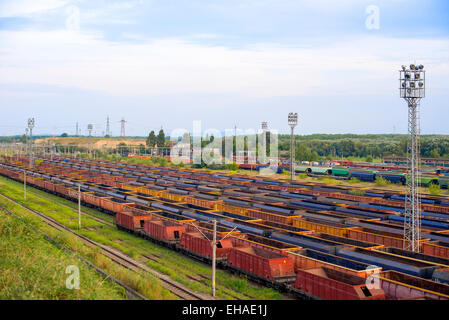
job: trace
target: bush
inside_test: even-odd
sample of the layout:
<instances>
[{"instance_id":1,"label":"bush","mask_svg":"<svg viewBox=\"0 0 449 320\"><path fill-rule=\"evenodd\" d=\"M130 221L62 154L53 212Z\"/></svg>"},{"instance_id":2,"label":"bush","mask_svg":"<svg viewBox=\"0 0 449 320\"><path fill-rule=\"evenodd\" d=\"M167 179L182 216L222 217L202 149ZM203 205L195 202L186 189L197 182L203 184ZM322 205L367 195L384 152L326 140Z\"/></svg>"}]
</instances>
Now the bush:
<instances>
[{"instance_id":1,"label":"bush","mask_svg":"<svg viewBox=\"0 0 449 320\"><path fill-rule=\"evenodd\" d=\"M36 159L35 161L35 165L36 167L40 166L43 161L43 159Z\"/></svg>"},{"instance_id":2,"label":"bush","mask_svg":"<svg viewBox=\"0 0 449 320\"><path fill-rule=\"evenodd\" d=\"M283 170L282 173L284 175L290 175L290 172L287 170Z\"/></svg>"},{"instance_id":3,"label":"bush","mask_svg":"<svg viewBox=\"0 0 449 320\"><path fill-rule=\"evenodd\" d=\"M428 188L430 194L433 195L439 195L441 192L440 186L436 184L431 184Z\"/></svg>"},{"instance_id":4,"label":"bush","mask_svg":"<svg viewBox=\"0 0 449 320\"><path fill-rule=\"evenodd\" d=\"M356 178L350 178L348 181L348 182L353 184L362 182L358 179Z\"/></svg>"},{"instance_id":5,"label":"bush","mask_svg":"<svg viewBox=\"0 0 449 320\"><path fill-rule=\"evenodd\" d=\"M225 165L225 169L228 170L234 171L238 170L239 167L238 166L234 161L233 163L227 164Z\"/></svg>"},{"instance_id":6,"label":"bush","mask_svg":"<svg viewBox=\"0 0 449 320\"><path fill-rule=\"evenodd\" d=\"M377 179L376 177L375 184L378 186L385 186L389 184L390 184L390 182L382 177L378 177Z\"/></svg>"},{"instance_id":7,"label":"bush","mask_svg":"<svg viewBox=\"0 0 449 320\"><path fill-rule=\"evenodd\" d=\"M164 167L168 165L168 162L166 158L160 157L152 157L151 159L152 163L154 163L156 165Z\"/></svg>"},{"instance_id":8,"label":"bush","mask_svg":"<svg viewBox=\"0 0 449 320\"><path fill-rule=\"evenodd\" d=\"M349 192L352 194L358 196L365 196L366 192L363 190L357 189L353 189Z\"/></svg>"}]
</instances>

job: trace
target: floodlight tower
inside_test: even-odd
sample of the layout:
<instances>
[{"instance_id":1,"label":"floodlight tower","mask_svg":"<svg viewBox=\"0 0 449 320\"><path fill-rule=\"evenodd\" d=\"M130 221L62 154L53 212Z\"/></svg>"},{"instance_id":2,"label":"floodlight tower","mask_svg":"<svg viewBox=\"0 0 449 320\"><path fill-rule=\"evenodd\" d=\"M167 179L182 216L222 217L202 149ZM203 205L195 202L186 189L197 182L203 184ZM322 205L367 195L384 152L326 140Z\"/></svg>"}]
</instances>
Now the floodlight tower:
<instances>
[{"instance_id":1,"label":"floodlight tower","mask_svg":"<svg viewBox=\"0 0 449 320\"><path fill-rule=\"evenodd\" d=\"M88 124L89 137L91 137L91 135L93 128L93 124Z\"/></svg>"},{"instance_id":2,"label":"floodlight tower","mask_svg":"<svg viewBox=\"0 0 449 320\"><path fill-rule=\"evenodd\" d=\"M408 170L407 175L405 204L404 223L404 249L410 250L414 252L419 252L419 247L421 220L421 214L418 185L419 186L420 147L419 138L420 134L419 107L421 99L425 97L425 73L423 65L410 64L409 68L403 65L400 71L399 87L400 93L400 97L406 101L408 105L408 133L409 137L407 147Z\"/></svg>"},{"instance_id":3,"label":"floodlight tower","mask_svg":"<svg viewBox=\"0 0 449 320\"><path fill-rule=\"evenodd\" d=\"M107 116L106 132L106 134L109 138L110 136L110 129L109 116Z\"/></svg>"},{"instance_id":4,"label":"floodlight tower","mask_svg":"<svg viewBox=\"0 0 449 320\"><path fill-rule=\"evenodd\" d=\"M34 127L35 123L35 122L34 118L29 118L28 121L28 126L30 134L30 143L32 143L32 131Z\"/></svg>"},{"instance_id":5,"label":"floodlight tower","mask_svg":"<svg viewBox=\"0 0 449 320\"><path fill-rule=\"evenodd\" d=\"M261 124L262 133L261 134L258 146L259 147L258 154L258 158L259 163L264 164L268 163L267 162L267 137L268 123L264 120Z\"/></svg>"},{"instance_id":6,"label":"floodlight tower","mask_svg":"<svg viewBox=\"0 0 449 320\"><path fill-rule=\"evenodd\" d=\"M30 135L30 142L29 140L30 146L30 152L29 165L31 169L31 167L33 158L32 151L32 131L34 127L35 123L35 122L34 118L29 118L28 121L28 127Z\"/></svg>"},{"instance_id":7,"label":"floodlight tower","mask_svg":"<svg viewBox=\"0 0 449 320\"><path fill-rule=\"evenodd\" d=\"M128 122L124 120L126 119L122 118L120 121L121 125L121 132L120 136L123 137L125 137L125 123Z\"/></svg>"},{"instance_id":8,"label":"floodlight tower","mask_svg":"<svg viewBox=\"0 0 449 320\"><path fill-rule=\"evenodd\" d=\"M291 137L290 156L290 178L293 182L295 169L294 162L294 155L295 151L294 144L294 129L296 126L298 122L298 115L299 114L290 112L288 115L288 123L291 128Z\"/></svg>"}]
</instances>

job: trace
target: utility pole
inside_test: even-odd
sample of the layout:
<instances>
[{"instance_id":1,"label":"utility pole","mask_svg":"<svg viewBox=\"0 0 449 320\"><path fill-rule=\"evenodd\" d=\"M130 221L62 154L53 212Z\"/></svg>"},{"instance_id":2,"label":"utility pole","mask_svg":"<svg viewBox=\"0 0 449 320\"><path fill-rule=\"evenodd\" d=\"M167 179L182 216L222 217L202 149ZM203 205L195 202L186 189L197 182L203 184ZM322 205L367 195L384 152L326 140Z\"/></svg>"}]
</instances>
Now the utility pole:
<instances>
[{"instance_id":1,"label":"utility pole","mask_svg":"<svg viewBox=\"0 0 449 320\"><path fill-rule=\"evenodd\" d=\"M78 186L78 229L81 230L81 196L80 183Z\"/></svg>"},{"instance_id":2,"label":"utility pole","mask_svg":"<svg viewBox=\"0 0 449 320\"><path fill-rule=\"evenodd\" d=\"M288 115L288 123L291 128L291 136L290 157L290 179L292 182L294 178L295 168L295 163L294 165L295 156L294 133L294 129L296 126L298 122L298 115L299 114L290 112Z\"/></svg>"},{"instance_id":3,"label":"utility pole","mask_svg":"<svg viewBox=\"0 0 449 320\"><path fill-rule=\"evenodd\" d=\"M216 234L217 222L215 218L213 221L213 232L212 251L212 293L211 293L214 298L215 296L215 290L216 270Z\"/></svg>"},{"instance_id":4,"label":"utility pole","mask_svg":"<svg viewBox=\"0 0 449 320\"><path fill-rule=\"evenodd\" d=\"M419 106L421 99L425 97L425 73L423 65L419 65L411 64L409 68L403 65L400 71L400 84L399 88L401 97L408 103L408 131L409 139L407 149L408 171L406 183L406 190L404 220L404 249L416 252L420 252L421 206L419 197L420 153L420 145L419 141L420 135Z\"/></svg>"},{"instance_id":5,"label":"utility pole","mask_svg":"<svg viewBox=\"0 0 449 320\"><path fill-rule=\"evenodd\" d=\"M78 128L79 130L78 126L78 122L76 122L76 132L75 136L78 136L78 131L79 133Z\"/></svg>"},{"instance_id":6,"label":"utility pole","mask_svg":"<svg viewBox=\"0 0 449 320\"><path fill-rule=\"evenodd\" d=\"M217 226L217 222L214 218L213 223L213 238L212 242L194 223L191 223L191 226L195 227L198 231L198 232L202 234L204 238L211 242L212 248L212 286L211 293L214 298L215 296L215 287L216 281L215 283L216 275L216 252L217 238L216 234ZM220 241L222 241L226 239L233 231L237 229L237 227L234 227L231 231L226 234Z\"/></svg>"}]
</instances>

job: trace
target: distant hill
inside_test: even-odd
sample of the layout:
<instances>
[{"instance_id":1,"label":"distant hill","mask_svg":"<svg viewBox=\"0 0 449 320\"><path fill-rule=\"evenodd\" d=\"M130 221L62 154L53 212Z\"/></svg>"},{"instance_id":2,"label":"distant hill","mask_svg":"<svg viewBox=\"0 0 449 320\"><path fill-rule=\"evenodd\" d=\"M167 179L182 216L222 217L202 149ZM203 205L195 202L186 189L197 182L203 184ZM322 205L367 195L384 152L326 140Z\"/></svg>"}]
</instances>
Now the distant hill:
<instances>
[{"instance_id":1,"label":"distant hill","mask_svg":"<svg viewBox=\"0 0 449 320\"><path fill-rule=\"evenodd\" d=\"M129 146L137 146L141 144L145 145L146 142L144 138L118 137L107 138L101 137L48 137L34 140L34 143L38 145L41 144L56 144L67 145L86 146L92 144L94 148L109 147L115 147L121 143L124 143Z\"/></svg>"}]
</instances>

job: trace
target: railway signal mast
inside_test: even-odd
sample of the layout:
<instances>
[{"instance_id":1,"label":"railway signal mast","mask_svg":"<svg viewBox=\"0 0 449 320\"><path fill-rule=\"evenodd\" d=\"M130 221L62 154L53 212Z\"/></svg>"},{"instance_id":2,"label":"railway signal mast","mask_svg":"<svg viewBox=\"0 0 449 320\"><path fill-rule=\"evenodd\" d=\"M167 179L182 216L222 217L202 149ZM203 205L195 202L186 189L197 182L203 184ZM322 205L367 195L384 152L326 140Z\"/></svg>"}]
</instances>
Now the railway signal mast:
<instances>
[{"instance_id":1,"label":"railway signal mast","mask_svg":"<svg viewBox=\"0 0 449 320\"><path fill-rule=\"evenodd\" d=\"M299 114L290 112L288 115L288 123L291 128L291 136L290 157L290 180L293 181L294 177L295 168L294 161L295 148L294 141L294 129L297 125L298 121L298 115Z\"/></svg>"},{"instance_id":2,"label":"railway signal mast","mask_svg":"<svg viewBox=\"0 0 449 320\"><path fill-rule=\"evenodd\" d=\"M420 230L421 224L421 212L418 186L419 188L420 145L419 141L420 131L419 107L421 99L425 97L425 73L423 65L410 64L409 68L403 65L400 71L400 77L399 82L400 97L406 101L408 105L408 133L409 137L407 147L407 160L408 164L406 188L404 225L404 249L419 253Z\"/></svg>"}]
</instances>

